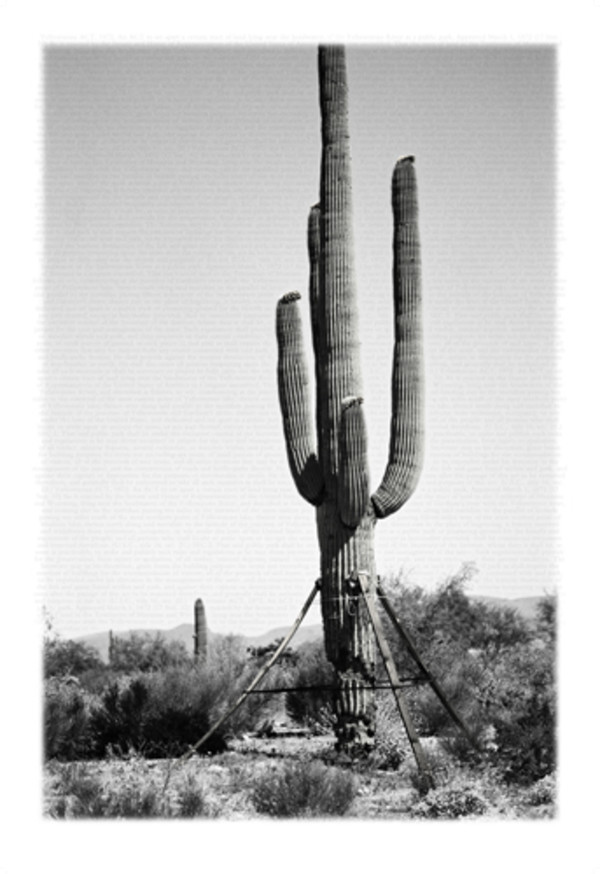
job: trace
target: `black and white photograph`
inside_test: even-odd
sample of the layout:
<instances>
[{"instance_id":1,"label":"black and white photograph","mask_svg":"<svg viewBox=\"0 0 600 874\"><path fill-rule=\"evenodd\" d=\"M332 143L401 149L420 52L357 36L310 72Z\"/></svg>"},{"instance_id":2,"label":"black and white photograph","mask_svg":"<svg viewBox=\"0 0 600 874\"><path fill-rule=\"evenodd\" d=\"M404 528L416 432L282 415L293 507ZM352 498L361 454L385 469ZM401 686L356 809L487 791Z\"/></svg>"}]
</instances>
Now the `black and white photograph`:
<instances>
[{"instance_id":1,"label":"black and white photograph","mask_svg":"<svg viewBox=\"0 0 600 874\"><path fill-rule=\"evenodd\" d=\"M140 33L40 38L38 52L37 289L34 301L37 458L30 463L37 521L31 549L34 665L39 677L32 730L39 819L45 834L90 828L90 821L154 822L153 841L175 819L200 842L218 827L282 837L290 827L348 830L381 824L393 845L405 835L450 835L455 848L466 829L559 835L566 815L563 714L571 710L576 686L563 678L568 597L565 472L569 464L568 383L564 361L569 283L564 264L564 83L560 40L542 28L536 37L426 39L314 32L301 38L146 38ZM355 851L357 867L371 858L363 846ZM524 850L521 871L533 870Z\"/></svg>"}]
</instances>

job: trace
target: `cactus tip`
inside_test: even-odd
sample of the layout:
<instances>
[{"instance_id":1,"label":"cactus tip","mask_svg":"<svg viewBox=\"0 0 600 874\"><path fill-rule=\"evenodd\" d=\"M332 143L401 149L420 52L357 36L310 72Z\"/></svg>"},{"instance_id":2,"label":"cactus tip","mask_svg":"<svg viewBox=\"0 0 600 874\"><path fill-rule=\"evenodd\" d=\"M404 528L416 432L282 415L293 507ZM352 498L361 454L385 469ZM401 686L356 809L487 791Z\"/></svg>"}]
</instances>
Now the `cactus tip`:
<instances>
[{"instance_id":1,"label":"cactus tip","mask_svg":"<svg viewBox=\"0 0 600 874\"><path fill-rule=\"evenodd\" d=\"M404 163L414 163L415 161L415 156L413 155L406 155L404 156L400 156L397 160L397 165Z\"/></svg>"},{"instance_id":2,"label":"cactus tip","mask_svg":"<svg viewBox=\"0 0 600 874\"><path fill-rule=\"evenodd\" d=\"M363 402L363 398L360 396L347 396L342 399L341 403L343 411L354 406L360 406Z\"/></svg>"},{"instance_id":3,"label":"cactus tip","mask_svg":"<svg viewBox=\"0 0 600 874\"><path fill-rule=\"evenodd\" d=\"M280 300L280 303L283 304L290 303L295 301L301 299L301 295L298 291L293 291L283 295Z\"/></svg>"}]
</instances>

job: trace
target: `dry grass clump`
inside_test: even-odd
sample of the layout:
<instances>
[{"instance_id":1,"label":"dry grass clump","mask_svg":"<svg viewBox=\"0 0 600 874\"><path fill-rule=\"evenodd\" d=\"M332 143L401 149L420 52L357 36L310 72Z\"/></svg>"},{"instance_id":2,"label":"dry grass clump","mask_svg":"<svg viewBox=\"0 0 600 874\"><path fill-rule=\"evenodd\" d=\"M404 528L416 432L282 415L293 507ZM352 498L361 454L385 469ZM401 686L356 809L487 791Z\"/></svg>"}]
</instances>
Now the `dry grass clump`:
<instances>
[{"instance_id":1,"label":"dry grass clump","mask_svg":"<svg viewBox=\"0 0 600 874\"><path fill-rule=\"evenodd\" d=\"M357 790L356 778L350 773L339 768L329 767L318 761L299 760L285 762L280 766L269 768L257 778L252 789L251 797L255 808L260 813L279 818L292 817L298 818L317 817L341 817L348 811L354 800Z\"/></svg>"},{"instance_id":2,"label":"dry grass clump","mask_svg":"<svg viewBox=\"0 0 600 874\"><path fill-rule=\"evenodd\" d=\"M185 772L173 779L166 792L163 774L150 768L142 759L136 758L126 762L113 762L111 769L105 772L92 772L86 763L69 763L55 770L47 800L47 815L55 819L92 818L171 818L209 816L210 812L203 783L194 775Z\"/></svg>"}]
</instances>

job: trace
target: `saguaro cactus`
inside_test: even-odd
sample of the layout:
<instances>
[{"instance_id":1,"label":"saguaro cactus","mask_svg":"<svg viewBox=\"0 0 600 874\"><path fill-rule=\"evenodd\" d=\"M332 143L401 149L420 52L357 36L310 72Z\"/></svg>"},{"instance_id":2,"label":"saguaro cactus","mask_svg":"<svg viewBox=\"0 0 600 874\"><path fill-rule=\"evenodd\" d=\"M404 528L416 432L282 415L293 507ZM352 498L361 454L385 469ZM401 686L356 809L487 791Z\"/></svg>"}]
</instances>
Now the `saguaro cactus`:
<instances>
[{"instance_id":1,"label":"saguaro cactus","mask_svg":"<svg viewBox=\"0 0 600 874\"><path fill-rule=\"evenodd\" d=\"M193 637L194 643L194 658L197 663L202 663L206 660L207 654L207 629L205 608L200 598L195 601L194 608L194 633Z\"/></svg>"},{"instance_id":2,"label":"saguaro cactus","mask_svg":"<svg viewBox=\"0 0 600 874\"><path fill-rule=\"evenodd\" d=\"M419 478L422 456L422 384L420 306L420 255L414 158L399 158L392 178L393 236L393 278L395 333L393 357L391 430L387 468L376 492L370 493L366 446L366 430L362 404L352 232L352 205L345 54L343 47L327 46L318 49L322 149L319 203L311 208L308 221L309 283L312 337L315 360L317 446L311 425L307 367L304 356L297 291L284 295L277 304L278 384L288 458L294 481L302 497L315 506L320 550L321 605L327 656L337 670L336 710L338 747L353 754L371 747L374 730L374 637L368 614L352 577L358 571L366 571L373 586L376 580L373 546L374 523L399 509L411 495Z\"/></svg>"}]
</instances>

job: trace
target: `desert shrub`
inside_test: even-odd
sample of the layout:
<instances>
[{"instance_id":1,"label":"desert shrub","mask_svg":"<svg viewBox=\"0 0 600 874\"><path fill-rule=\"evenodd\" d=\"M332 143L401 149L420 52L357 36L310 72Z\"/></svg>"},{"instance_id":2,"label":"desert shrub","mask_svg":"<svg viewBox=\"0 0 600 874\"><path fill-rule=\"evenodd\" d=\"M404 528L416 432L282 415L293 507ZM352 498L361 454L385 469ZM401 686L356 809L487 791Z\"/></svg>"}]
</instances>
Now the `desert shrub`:
<instances>
[{"instance_id":1,"label":"desert shrub","mask_svg":"<svg viewBox=\"0 0 600 874\"><path fill-rule=\"evenodd\" d=\"M505 781L529 785L554 771L556 763L556 717L554 652L551 647L531 645L518 647L503 654L487 672L485 685L479 690L480 699L487 718L495 730L495 761Z\"/></svg>"},{"instance_id":2,"label":"desert shrub","mask_svg":"<svg viewBox=\"0 0 600 874\"><path fill-rule=\"evenodd\" d=\"M142 753L148 758L181 755L203 735L209 727L214 699L217 695L213 684L205 683L200 672L173 668L168 671L134 677L111 683L101 697L100 704L93 713L90 726L96 755L101 757L112 751L122 755L132 750ZM204 752L219 751L225 747L222 734L216 733L206 744Z\"/></svg>"},{"instance_id":3,"label":"desert shrub","mask_svg":"<svg viewBox=\"0 0 600 874\"><path fill-rule=\"evenodd\" d=\"M43 674L44 679L55 677L80 676L87 671L100 669L104 666L97 650L87 644L69 639L63 639L54 628L52 618L44 608L44 630L42 656Z\"/></svg>"},{"instance_id":4,"label":"desert shrub","mask_svg":"<svg viewBox=\"0 0 600 874\"><path fill-rule=\"evenodd\" d=\"M192 664L192 659L182 641L167 641L161 633L154 634L134 632L122 637L113 636L110 651L110 666L113 671L125 673L148 672L163 670L173 667Z\"/></svg>"},{"instance_id":5,"label":"desert shrub","mask_svg":"<svg viewBox=\"0 0 600 874\"><path fill-rule=\"evenodd\" d=\"M100 703L92 715L91 726L96 754L103 757L110 749L122 754L134 749L149 758L181 755L198 742L202 737L231 707L248 685L255 673L239 640L224 637L212 650L206 663L196 666L177 666L113 680L100 696ZM227 738L255 727L278 703L270 696L249 696L244 703L202 746L200 753L215 753L225 749ZM275 675L271 681L278 682Z\"/></svg>"},{"instance_id":6,"label":"desert shrub","mask_svg":"<svg viewBox=\"0 0 600 874\"><path fill-rule=\"evenodd\" d=\"M190 773L174 783L169 792L165 792L163 779L149 771L142 759L130 757L122 772L114 777L112 782L106 784L99 775L91 775L82 763L73 763L66 766L59 775L48 808L48 815L54 818L113 818L192 817L209 815L203 786Z\"/></svg>"},{"instance_id":7,"label":"desert shrub","mask_svg":"<svg viewBox=\"0 0 600 874\"><path fill-rule=\"evenodd\" d=\"M482 681L483 669L479 661L467 652L447 665L444 672L438 671L433 674L438 681L446 698L452 705L472 734L477 735L482 727L480 706L475 692ZM419 734L426 736L441 736L449 734L453 736L456 732L454 720L433 690L428 684L423 684L409 691L407 695L411 703L411 708Z\"/></svg>"},{"instance_id":8,"label":"desert shrub","mask_svg":"<svg viewBox=\"0 0 600 874\"><path fill-rule=\"evenodd\" d=\"M102 695L108 687L118 679L119 675L111 670L105 663L100 667L90 669L81 673L78 677L81 686L91 697L98 697Z\"/></svg>"},{"instance_id":9,"label":"desert shrub","mask_svg":"<svg viewBox=\"0 0 600 874\"><path fill-rule=\"evenodd\" d=\"M252 675L244 650L230 641L224 641L220 652L214 650L208 662L200 666L180 666L130 675L108 673L99 685L97 694L91 695L74 683L63 681L47 681L45 713L45 743L47 756L70 760L93 756L102 757L111 751L119 755L135 750L151 758L182 754L198 741L232 704L247 686ZM201 752L209 753L224 750L226 737L254 726L261 715L277 704L267 696L255 696L247 701L204 745Z\"/></svg>"},{"instance_id":10,"label":"desert shrub","mask_svg":"<svg viewBox=\"0 0 600 874\"><path fill-rule=\"evenodd\" d=\"M532 628L513 608L486 604L469 598L464 590L477 572L473 564L465 564L434 591L429 593L418 587L408 585L402 573L384 580L383 585L389 602L413 640L426 666L439 679L445 676L451 666L474 650L490 655L501 649L531 642ZM403 671L414 672L415 664L386 616L385 621L394 656Z\"/></svg>"},{"instance_id":11,"label":"desert shrub","mask_svg":"<svg viewBox=\"0 0 600 874\"><path fill-rule=\"evenodd\" d=\"M312 692L287 692L285 702L286 710L290 718L302 724L330 728L334 718L332 702L332 692L318 687L333 687L335 683L335 671L326 658L324 647L321 641L305 643L298 649L295 669L291 676L291 680L296 687L316 687Z\"/></svg>"},{"instance_id":12,"label":"desert shrub","mask_svg":"<svg viewBox=\"0 0 600 874\"><path fill-rule=\"evenodd\" d=\"M84 643L71 640L64 640L57 636L44 638L43 647L43 670L44 678L71 676L79 676L91 670L102 670L104 666L99 654L94 648Z\"/></svg>"},{"instance_id":13,"label":"desert shrub","mask_svg":"<svg viewBox=\"0 0 600 874\"><path fill-rule=\"evenodd\" d=\"M91 751L91 743L89 731L90 717L90 701L76 681L53 678L45 682L43 714L44 722L44 755L46 759L70 760L88 757Z\"/></svg>"},{"instance_id":14,"label":"desert shrub","mask_svg":"<svg viewBox=\"0 0 600 874\"><path fill-rule=\"evenodd\" d=\"M148 701L144 711L144 754L148 757L177 756L182 754L199 740L217 720L216 705L224 691L218 686L218 677L209 670L200 669L191 671L174 668L147 678ZM219 752L226 748L223 729L218 729L202 747L201 753Z\"/></svg>"},{"instance_id":15,"label":"desert shrub","mask_svg":"<svg viewBox=\"0 0 600 874\"><path fill-rule=\"evenodd\" d=\"M322 817L339 817L345 814L354 800L357 790L357 785L353 775L339 768L329 767L318 761L299 761L285 762L281 767L270 770L257 777L252 790L251 799L257 811L273 817L293 818Z\"/></svg>"},{"instance_id":16,"label":"desert shrub","mask_svg":"<svg viewBox=\"0 0 600 874\"><path fill-rule=\"evenodd\" d=\"M549 774L525 789L522 796L522 801L529 806L535 807L554 804L556 799L556 782L554 774Z\"/></svg>"},{"instance_id":17,"label":"desert shrub","mask_svg":"<svg viewBox=\"0 0 600 874\"><path fill-rule=\"evenodd\" d=\"M124 753L130 750L139 750L143 749L144 715L143 711L148 697L148 692L143 676L120 681L112 681L103 693L90 718L90 731L95 754L100 757L111 751Z\"/></svg>"},{"instance_id":18,"label":"desert shrub","mask_svg":"<svg viewBox=\"0 0 600 874\"><path fill-rule=\"evenodd\" d=\"M488 811L489 804L483 792L476 786L464 784L456 786L444 786L431 790L414 805L411 810L411 815L416 818L431 819L460 819L468 817L480 816Z\"/></svg>"},{"instance_id":19,"label":"desert shrub","mask_svg":"<svg viewBox=\"0 0 600 874\"><path fill-rule=\"evenodd\" d=\"M177 794L179 809L179 815L184 818L190 818L208 815L209 811L204 790L201 784L199 784L196 778L186 773L183 784L178 789Z\"/></svg>"},{"instance_id":20,"label":"desert shrub","mask_svg":"<svg viewBox=\"0 0 600 874\"><path fill-rule=\"evenodd\" d=\"M377 697L377 715L373 749L369 756L369 765L375 769L384 770L398 770L411 753L410 746L395 700L391 693L380 693Z\"/></svg>"},{"instance_id":21,"label":"desert shrub","mask_svg":"<svg viewBox=\"0 0 600 874\"><path fill-rule=\"evenodd\" d=\"M542 599L535 622L528 622L512 608L468 599L464 590L476 569L467 564L433 593L409 586L401 575L383 582L390 603L413 639L422 659L495 766L499 776L509 782L532 783L555 768L555 598ZM462 760L472 760L473 750L428 685L423 685L406 693L419 734L447 737L447 747ZM389 636L400 673L415 674L415 665L392 626L388 623ZM485 743L490 731L494 742Z\"/></svg>"},{"instance_id":22,"label":"desert shrub","mask_svg":"<svg viewBox=\"0 0 600 874\"><path fill-rule=\"evenodd\" d=\"M140 818L163 817L169 815L169 809L154 785L138 785L113 786L95 807L94 811L89 814L91 816L117 818Z\"/></svg>"},{"instance_id":23,"label":"desert shrub","mask_svg":"<svg viewBox=\"0 0 600 874\"><path fill-rule=\"evenodd\" d=\"M50 808L50 815L55 818L76 817L84 817L97 815L102 806L101 798L103 789L100 777L89 775L83 765L79 763L70 763L62 770L58 784L55 788L56 797Z\"/></svg>"}]
</instances>

